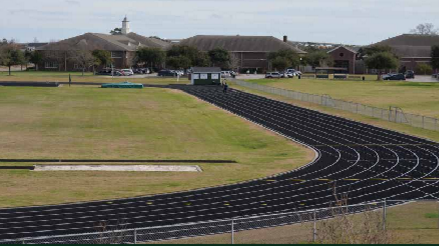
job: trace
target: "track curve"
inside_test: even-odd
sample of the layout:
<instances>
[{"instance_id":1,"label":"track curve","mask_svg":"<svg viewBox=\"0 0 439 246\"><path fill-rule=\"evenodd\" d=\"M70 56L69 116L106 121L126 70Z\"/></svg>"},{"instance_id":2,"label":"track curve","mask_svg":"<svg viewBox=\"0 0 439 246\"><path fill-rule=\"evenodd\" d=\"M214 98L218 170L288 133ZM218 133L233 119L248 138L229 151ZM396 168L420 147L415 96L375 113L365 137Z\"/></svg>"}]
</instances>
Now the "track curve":
<instances>
[{"instance_id":1,"label":"track curve","mask_svg":"<svg viewBox=\"0 0 439 246\"><path fill-rule=\"evenodd\" d=\"M233 89L224 95L220 87L186 86L169 86L178 89L312 148L319 155L313 162L301 168L267 178L230 185L169 194L104 201L49 206L0 209L0 240L94 232L101 221L114 225L123 221L125 228L151 227L203 221L226 219L237 217L294 211L308 209L325 208L335 200L333 194L335 185L338 194L344 194L349 197L349 203L354 204L385 199L437 199L439 195L439 147L438 143L334 116L329 115Z\"/></svg>"}]
</instances>

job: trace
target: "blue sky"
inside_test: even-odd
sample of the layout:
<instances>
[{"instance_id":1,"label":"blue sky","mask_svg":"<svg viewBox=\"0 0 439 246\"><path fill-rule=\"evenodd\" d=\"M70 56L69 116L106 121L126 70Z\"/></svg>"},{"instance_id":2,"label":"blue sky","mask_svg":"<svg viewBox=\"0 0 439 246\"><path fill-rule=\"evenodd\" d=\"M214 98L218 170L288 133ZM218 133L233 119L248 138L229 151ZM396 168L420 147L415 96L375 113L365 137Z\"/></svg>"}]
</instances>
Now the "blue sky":
<instances>
[{"instance_id":1,"label":"blue sky","mask_svg":"<svg viewBox=\"0 0 439 246\"><path fill-rule=\"evenodd\" d=\"M284 35L295 41L331 42L349 44L367 45L391 37L408 32L420 23L432 23L439 27L439 0L300 0L134 0L0 0L0 38L14 38L21 42L31 42L36 38L40 41L61 40L88 32L107 33L115 27L120 27L125 13L131 22L132 31L145 36L159 36L165 38L185 38L200 34L209 35L268 35L280 38Z\"/></svg>"}]
</instances>

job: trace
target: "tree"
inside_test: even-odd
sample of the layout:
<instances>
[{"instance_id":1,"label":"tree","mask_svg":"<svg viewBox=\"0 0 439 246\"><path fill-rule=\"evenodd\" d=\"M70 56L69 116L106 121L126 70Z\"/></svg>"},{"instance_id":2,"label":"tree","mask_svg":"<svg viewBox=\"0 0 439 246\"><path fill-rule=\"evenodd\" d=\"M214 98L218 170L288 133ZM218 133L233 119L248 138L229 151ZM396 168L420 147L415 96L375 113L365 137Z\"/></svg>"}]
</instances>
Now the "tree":
<instances>
[{"instance_id":1,"label":"tree","mask_svg":"<svg viewBox=\"0 0 439 246\"><path fill-rule=\"evenodd\" d=\"M423 63L419 63L416 67L416 71L420 73L425 75L430 74L431 74L433 70L431 66L429 64Z\"/></svg>"},{"instance_id":2,"label":"tree","mask_svg":"<svg viewBox=\"0 0 439 246\"><path fill-rule=\"evenodd\" d=\"M169 60L169 59L173 57L177 57L176 59L172 59L172 62L175 62L177 60L183 61L181 57L185 57L187 58L185 62L185 64L187 60L190 60L190 64L187 68L191 66L208 66L207 62L209 61L210 64L210 62L209 57L204 53L199 51L196 47L181 45L173 45L167 52L167 65Z\"/></svg>"},{"instance_id":3,"label":"tree","mask_svg":"<svg viewBox=\"0 0 439 246\"><path fill-rule=\"evenodd\" d=\"M291 66L291 61L288 59L284 57L279 56L271 60L271 61L273 68L278 69L276 70L282 71Z\"/></svg>"},{"instance_id":4,"label":"tree","mask_svg":"<svg viewBox=\"0 0 439 246\"><path fill-rule=\"evenodd\" d=\"M111 35L122 35L122 28L116 28L112 30L110 32Z\"/></svg>"},{"instance_id":5,"label":"tree","mask_svg":"<svg viewBox=\"0 0 439 246\"><path fill-rule=\"evenodd\" d=\"M147 67L156 67L163 63L166 59L166 53L159 48L140 47L136 52L136 57L135 55L136 63L145 63Z\"/></svg>"},{"instance_id":6,"label":"tree","mask_svg":"<svg viewBox=\"0 0 439 246\"><path fill-rule=\"evenodd\" d=\"M304 62L309 65L313 67L313 68L323 66L323 64L330 66L332 63L332 59L331 61L330 56L327 52L318 50L313 52L308 53L304 59Z\"/></svg>"},{"instance_id":7,"label":"tree","mask_svg":"<svg viewBox=\"0 0 439 246\"><path fill-rule=\"evenodd\" d=\"M84 74L85 70L97 64L98 64L98 62L96 58L94 57L90 51L83 50L79 50L77 51L71 51L70 54L70 58L73 62L77 64L78 66L82 71L82 76L84 76Z\"/></svg>"},{"instance_id":8,"label":"tree","mask_svg":"<svg viewBox=\"0 0 439 246\"><path fill-rule=\"evenodd\" d=\"M212 66L215 66L223 68L228 68L231 59L228 51L222 48L215 48L215 49L208 51L208 55L209 55Z\"/></svg>"},{"instance_id":9,"label":"tree","mask_svg":"<svg viewBox=\"0 0 439 246\"><path fill-rule=\"evenodd\" d=\"M236 71L240 67L240 63L241 61L237 54L230 53L230 57L229 66L231 69Z\"/></svg>"},{"instance_id":10,"label":"tree","mask_svg":"<svg viewBox=\"0 0 439 246\"><path fill-rule=\"evenodd\" d=\"M425 23L423 24L419 24L416 28L411 30L411 33L421 35L438 35L438 29L435 29L433 24L431 23Z\"/></svg>"},{"instance_id":11,"label":"tree","mask_svg":"<svg viewBox=\"0 0 439 246\"><path fill-rule=\"evenodd\" d=\"M111 53L110 51L100 50L94 50L92 53L92 54L95 58L96 61L96 65L102 65L107 66L111 64L112 62Z\"/></svg>"},{"instance_id":12,"label":"tree","mask_svg":"<svg viewBox=\"0 0 439 246\"><path fill-rule=\"evenodd\" d=\"M169 57L167 60L167 65L175 69L186 69L191 67L192 66L192 62L188 57L184 56L175 56L173 57Z\"/></svg>"},{"instance_id":13,"label":"tree","mask_svg":"<svg viewBox=\"0 0 439 246\"><path fill-rule=\"evenodd\" d=\"M431 48L431 64L432 68L436 71L434 72L437 73L439 68L439 45L433 45Z\"/></svg>"},{"instance_id":14,"label":"tree","mask_svg":"<svg viewBox=\"0 0 439 246\"><path fill-rule=\"evenodd\" d=\"M290 49L283 49L285 50L280 50L276 52L273 52L269 53L268 58L270 62L271 62L274 67L273 62L275 60L277 59L278 64L279 65L281 65L281 59L278 59L276 58L280 57L285 59L288 61L289 67L296 67L300 65L300 58L298 54L292 50Z\"/></svg>"},{"instance_id":15,"label":"tree","mask_svg":"<svg viewBox=\"0 0 439 246\"><path fill-rule=\"evenodd\" d=\"M392 69L397 68L399 64L397 59L392 53L388 52L380 52L374 54L370 56L365 59L365 63L368 68L377 69L379 72L377 80L381 80L381 76L380 76L382 68L383 69Z\"/></svg>"},{"instance_id":16,"label":"tree","mask_svg":"<svg viewBox=\"0 0 439 246\"><path fill-rule=\"evenodd\" d=\"M31 62L34 64L35 64L35 70L38 71L38 64L42 62L43 61L43 57L41 53L37 51L33 51L31 54L31 56L29 60Z\"/></svg>"},{"instance_id":17,"label":"tree","mask_svg":"<svg viewBox=\"0 0 439 246\"><path fill-rule=\"evenodd\" d=\"M9 69L9 75L11 75L11 67L15 65L20 65L24 64L26 60L23 52L19 49L18 45L17 45L13 43L9 43L2 46L1 45L0 54L0 60L1 64L8 67Z\"/></svg>"}]
</instances>

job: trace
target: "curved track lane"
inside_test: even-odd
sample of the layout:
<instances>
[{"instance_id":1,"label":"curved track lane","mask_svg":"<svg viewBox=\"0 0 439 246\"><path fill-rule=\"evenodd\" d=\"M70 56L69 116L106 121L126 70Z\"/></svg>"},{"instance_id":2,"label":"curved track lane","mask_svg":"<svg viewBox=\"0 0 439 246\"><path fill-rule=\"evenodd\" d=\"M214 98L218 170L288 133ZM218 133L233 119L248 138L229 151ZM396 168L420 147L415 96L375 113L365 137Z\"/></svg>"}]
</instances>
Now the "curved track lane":
<instances>
[{"instance_id":1,"label":"curved track lane","mask_svg":"<svg viewBox=\"0 0 439 246\"><path fill-rule=\"evenodd\" d=\"M123 223L125 228L134 228L160 226L194 222L227 219L237 217L267 214L328 207L334 200L333 190L336 185L337 193L349 196L349 203L354 204L385 199L437 199L439 195L439 145L434 142L334 116L321 113L236 90L231 90L225 95L219 87L171 86L217 106L309 147L316 151L317 157L313 162L299 169L284 173L271 177L237 184L176 193L115 200L37 207L0 209L0 240L33 237L96 232L96 227L102 220L111 225Z\"/></svg>"}]
</instances>

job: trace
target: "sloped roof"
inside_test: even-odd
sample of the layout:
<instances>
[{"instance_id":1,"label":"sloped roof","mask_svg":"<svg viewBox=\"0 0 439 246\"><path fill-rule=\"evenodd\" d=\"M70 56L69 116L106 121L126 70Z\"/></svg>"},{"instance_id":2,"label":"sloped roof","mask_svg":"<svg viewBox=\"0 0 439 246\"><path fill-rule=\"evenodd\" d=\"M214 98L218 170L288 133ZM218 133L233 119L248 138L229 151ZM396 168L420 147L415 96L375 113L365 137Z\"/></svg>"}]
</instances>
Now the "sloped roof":
<instances>
[{"instance_id":1,"label":"sloped roof","mask_svg":"<svg viewBox=\"0 0 439 246\"><path fill-rule=\"evenodd\" d=\"M217 48L222 48L234 52L269 52L278 51L284 49L291 49L300 54L306 54L306 52L290 44L284 42L274 37L270 36L231 36L209 35L199 35L186 39L182 40L178 45L184 45L197 47L200 51L208 51Z\"/></svg>"},{"instance_id":2,"label":"sloped roof","mask_svg":"<svg viewBox=\"0 0 439 246\"><path fill-rule=\"evenodd\" d=\"M217 67L193 67L192 69L193 73L219 73L221 72L221 68Z\"/></svg>"},{"instance_id":3,"label":"sloped roof","mask_svg":"<svg viewBox=\"0 0 439 246\"><path fill-rule=\"evenodd\" d=\"M135 40L148 47L160 48L164 48L171 45L170 43L156 38L151 38L136 34L132 32L125 35L131 39Z\"/></svg>"},{"instance_id":4,"label":"sloped roof","mask_svg":"<svg viewBox=\"0 0 439 246\"><path fill-rule=\"evenodd\" d=\"M340 46L338 47L337 47L327 52L327 53L331 53L341 48L343 48L355 54L358 53L358 48L357 50L353 48L344 46Z\"/></svg>"},{"instance_id":5,"label":"sloped roof","mask_svg":"<svg viewBox=\"0 0 439 246\"><path fill-rule=\"evenodd\" d=\"M439 35L429 35L407 34L403 34L398 36L384 40L372 45L387 45L391 47L394 53L400 57L430 57L431 46L435 45L439 45Z\"/></svg>"},{"instance_id":6,"label":"sloped roof","mask_svg":"<svg viewBox=\"0 0 439 246\"><path fill-rule=\"evenodd\" d=\"M124 51L135 51L139 47L148 47L165 48L168 44L166 42L151 38L144 37L140 35L134 33L130 33L126 35L112 35L96 33L85 33L85 34L74 37L54 43L50 43L40 47L36 50L93 50Z\"/></svg>"}]
</instances>

